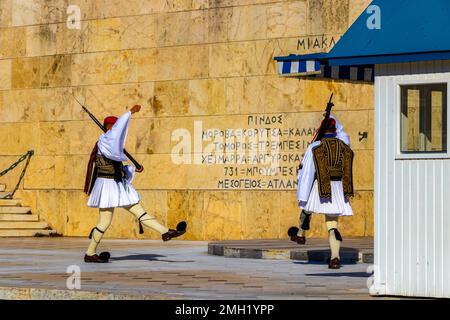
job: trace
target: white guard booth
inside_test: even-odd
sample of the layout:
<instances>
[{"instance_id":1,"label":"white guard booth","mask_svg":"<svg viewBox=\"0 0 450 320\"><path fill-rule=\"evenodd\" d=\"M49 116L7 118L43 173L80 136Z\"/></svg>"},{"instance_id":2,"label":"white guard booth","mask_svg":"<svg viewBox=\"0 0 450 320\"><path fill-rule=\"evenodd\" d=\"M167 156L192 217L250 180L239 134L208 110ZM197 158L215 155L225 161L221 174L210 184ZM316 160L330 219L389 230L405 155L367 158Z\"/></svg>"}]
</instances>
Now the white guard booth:
<instances>
[{"instance_id":1,"label":"white guard booth","mask_svg":"<svg viewBox=\"0 0 450 320\"><path fill-rule=\"evenodd\" d=\"M450 143L448 129L450 122L449 98L450 92L450 0L374 0L329 53L276 57L279 74L285 76L302 76L347 79L353 81L374 81L375 91L375 126L374 219L375 223L373 281L370 291L371 295L384 295L450 298Z\"/></svg>"}]
</instances>

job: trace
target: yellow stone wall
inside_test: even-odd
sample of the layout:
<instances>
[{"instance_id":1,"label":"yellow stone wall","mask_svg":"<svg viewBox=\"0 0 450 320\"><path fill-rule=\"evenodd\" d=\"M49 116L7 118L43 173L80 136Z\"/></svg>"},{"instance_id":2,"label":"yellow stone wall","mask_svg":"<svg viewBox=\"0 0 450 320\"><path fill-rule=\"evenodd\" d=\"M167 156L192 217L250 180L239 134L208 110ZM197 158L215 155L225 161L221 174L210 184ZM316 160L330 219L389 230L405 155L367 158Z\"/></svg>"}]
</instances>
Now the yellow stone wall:
<instances>
[{"instance_id":1,"label":"yellow stone wall","mask_svg":"<svg viewBox=\"0 0 450 320\"><path fill-rule=\"evenodd\" d=\"M280 128L316 128L330 93L334 92L335 112L351 137L355 155L355 177L356 195L352 203L356 215L341 220L344 236L373 236L373 85L333 81L281 78L277 75L273 56L328 51L368 4L370 0L0 0L0 169L5 168L30 148L36 151L18 195L58 232L68 236L86 236L97 220L97 211L86 207L86 197L82 191L88 155L100 132L72 98L72 94L80 98L100 118L112 114L119 115L134 104L142 104L145 108L133 118L126 147L145 166L145 172L136 178L135 185L142 197L144 206L166 224L173 226L183 218L191 225L185 239L201 240L268 238L285 238L288 227L297 223L299 211L297 207L294 189L220 189L216 182L224 176L224 165L174 164L170 153L176 144L172 139L173 131L183 127L193 133L194 121L202 121L203 128L249 128L249 116L274 116L284 118ZM117 211L107 237L124 238L160 238L156 233L148 231L141 237L134 219L122 209ZM67 29L67 5L77 5L81 10L81 29ZM313 219L310 236L326 235L322 216ZM0 180L11 188L20 174L17 169ZM361 132L368 132L368 139L358 140ZM300 141L310 141L312 136L303 136Z\"/></svg>"}]
</instances>

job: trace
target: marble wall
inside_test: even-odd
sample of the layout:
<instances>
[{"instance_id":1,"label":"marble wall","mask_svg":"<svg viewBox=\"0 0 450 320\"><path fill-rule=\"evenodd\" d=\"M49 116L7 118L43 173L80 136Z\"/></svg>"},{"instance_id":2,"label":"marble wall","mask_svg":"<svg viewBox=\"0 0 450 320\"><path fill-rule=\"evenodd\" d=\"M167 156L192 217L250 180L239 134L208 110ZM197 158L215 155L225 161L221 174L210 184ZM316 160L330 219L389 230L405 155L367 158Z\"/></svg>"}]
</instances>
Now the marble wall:
<instances>
[{"instance_id":1,"label":"marble wall","mask_svg":"<svg viewBox=\"0 0 450 320\"><path fill-rule=\"evenodd\" d=\"M126 147L146 168L134 182L148 211L173 227L181 219L188 220L190 228L184 239L205 240L286 237L287 228L297 223L299 213L295 197L295 186L286 185L269 188L224 187L220 183L228 174L225 164L174 163L172 151L177 144L172 135L181 128L194 136L195 123L201 123L204 130L216 128L220 130L266 128L265 124L250 123L256 116L281 118L282 122L270 123L272 129L301 129L306 131L294 141L295 147L280 153L301 156L311 136L308 131L317 127L330 93L334 91L335 113L350 135L355 153L355 179L356 195L352 202L355 216L341 220L343 236L373 236L373 86L369 84L278 77L273 56L328 51L371 0L0 0L0 169L5 168L27 150L34 149L35 153L18 197L22 198L58 232L68 236L86 236L97 220L97 211L86 207L86 197L82 191L88 156L99 134L99 130L73 99L74 94L100 118L112 114L119 115L135 104L142 104L144 109L133 117ZM138 236L138 227L132 216L118 209L112 225L106 236L116 238L160 238L152 230ZM67 21L69 4L80 8L81 20L80 29L69 29ZM312 220L311 236L324 236L326 232L322 215ZM289 170L282 178L286 182L296 180L291 168L298 163L283 161L279 164ZM0 178L0 182L12 187L20 174L16 171ZM249 165L231 165L239 177ZM194 141L188 158L196 160ZM263 176L266 183L272 177Z\"/></svg>"}]
</instances>

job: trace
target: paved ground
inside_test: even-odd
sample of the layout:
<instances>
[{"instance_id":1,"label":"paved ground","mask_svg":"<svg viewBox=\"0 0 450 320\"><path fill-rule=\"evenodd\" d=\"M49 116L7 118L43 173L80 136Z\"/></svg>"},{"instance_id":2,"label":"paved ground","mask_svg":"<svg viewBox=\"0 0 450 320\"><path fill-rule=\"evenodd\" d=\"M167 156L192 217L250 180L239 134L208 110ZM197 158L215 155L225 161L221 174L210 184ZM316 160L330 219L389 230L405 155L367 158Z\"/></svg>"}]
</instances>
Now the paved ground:
<instances>
[{"instance_id":1,"label":"paved ground","mask_svg":"<svg viewBox=\"0 0 450 320\"><path fill-rule=\"evenodd\" d=\"M31 298L18 288L36 288L34 298L95 298L95 294L103 294L103 298L125 298L130 295L140 298L209 299L370 299L366 283L370 275L366 271L370 264L348 264L338 271L328 269L325 264L288 260L273 260L239 259L208 255L206 242L172 241L165 243L158 241L128 240L104 240L100 249L111 251L113 258L110 264L84 264L82 258L89 239L71 238L3 238L0 242L0 287L4 287L0 298ZM81 291L67 291L66 283L68 276L66 269L72 265L78 265L81 270ZM84 292L84 295L75 296L70 293Z\"/></svg>"}]
</instances>

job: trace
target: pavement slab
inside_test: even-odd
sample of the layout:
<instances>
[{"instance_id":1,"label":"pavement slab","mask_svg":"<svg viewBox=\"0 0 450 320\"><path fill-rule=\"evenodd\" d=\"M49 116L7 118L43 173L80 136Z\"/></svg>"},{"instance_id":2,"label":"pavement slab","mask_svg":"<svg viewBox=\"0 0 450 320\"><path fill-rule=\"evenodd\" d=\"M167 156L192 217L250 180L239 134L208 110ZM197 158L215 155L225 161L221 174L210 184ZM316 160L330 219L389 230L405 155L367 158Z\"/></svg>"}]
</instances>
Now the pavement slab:
<instances>
[{"instance_id":1,"label":"pavement slab","mask_svg":"<svg viewBox=\"0 0 450 320\"><path fill-rule=\"evenodd\" d=\"M295 260L317 262L326 262L330 255L328 240L323 238L308 238L306 245L300 245L287 239L266 239L244 240L210 242L208 245L208 253L214 255L235 258L269 259L274 260ZM344 239L341 248L340 254L342 262L353 263L366 263L373 264L373 237L359 237L355 238Z\"/></svg>"},{"instance_id":2,"label":"pavement slab","mask_svg":"<svg viewBox=\"0 0 450 320\"><path fill-rule=\"evenodd\" d=\"M340 270L329 270L325 263L292 260L258 259L232 259L208 254L208 243L200 241L171 241L166 243L150 240L103 240L98 251L110 251L112 256L110 263L104 264L87 264L83 262L84 251L89 243L89 239L61 237L62 238L3 238L0 245L0 299L222 299L226 300L257 299L274 300L289 299L382 299L368 295L367 281L371 274L367 272L370 263L344 264ZM81 288L69 289L67 285L68 278L74 276L70 269L79 268Z\"/></svg>"}]
</instances>

